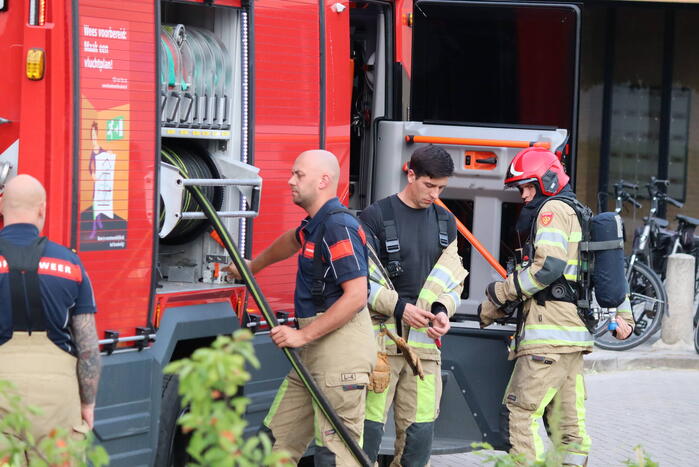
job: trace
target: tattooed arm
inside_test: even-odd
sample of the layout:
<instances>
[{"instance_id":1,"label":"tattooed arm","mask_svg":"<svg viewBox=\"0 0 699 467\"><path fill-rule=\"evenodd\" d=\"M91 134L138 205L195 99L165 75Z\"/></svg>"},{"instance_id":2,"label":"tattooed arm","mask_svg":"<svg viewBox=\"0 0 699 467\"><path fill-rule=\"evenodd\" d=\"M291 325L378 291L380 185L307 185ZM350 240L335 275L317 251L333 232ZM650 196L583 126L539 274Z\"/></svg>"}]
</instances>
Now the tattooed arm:
<instances>
[{"instance_id":1,"label":"tattooed arm","mask_svg":"<svg viewBox=\"0 0 699 467\"><path fill-rule=\"evenodd\" d=\"M82 417L92 429L94 422L94 409L100 374L100 358L97 334L95 324L95 315L91 313L75 314L71 320L71 327L73 338L77 348L77 372L80 395Z\"/></svg>"}]
</instances>

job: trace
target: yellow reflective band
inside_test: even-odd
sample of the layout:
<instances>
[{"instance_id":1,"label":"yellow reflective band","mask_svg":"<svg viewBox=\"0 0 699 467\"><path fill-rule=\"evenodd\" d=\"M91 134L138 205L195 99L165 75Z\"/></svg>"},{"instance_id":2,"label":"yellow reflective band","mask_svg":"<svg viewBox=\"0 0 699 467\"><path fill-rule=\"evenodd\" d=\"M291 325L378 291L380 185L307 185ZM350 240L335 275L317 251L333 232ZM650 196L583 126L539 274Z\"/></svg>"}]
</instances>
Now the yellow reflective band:
<instances>
[{"instance_id":1,"label":"yellow reflective band","mask_svg":"<svg viewBox=\"0 0 699 467\"><path fill-rule=\"evenodd\" d=\"M434 292L428 289L424 288L420 291L419 297L418 298L426 301L430 303L434 302L438 297L438 295Z\"/></svg>"},{"instance_id":2,"label":"yellow reflective band","mask_svg":"<svg viewBox=\"0 0 699 467\"><path fill-rule=\"evenodd\" d=\"M569 242L580 242L582 239L582 232L571 232L570 236L569 237Z\"/></svg>"},{"instance_id":3,"label":"yellow reflective band","mask_svg":"<svg viewBox=\"0 0 699 467\"><path fill-rule=\"evenodd\" d=\"M434 422L436 413L435 375L431 374L426 374L423 381L417 376L415 376L417 384L417 402L415 423L427 423Z\"/></svg>"},{"instance_id":4,"label":"yellow reflective band","mask_svg":"<svg viewBox=\"0 0 699 467\"><path fill-rule=\"evenodd\" d=\"M428 277L425 282L431 282L435 284L442 290L448 290L449 288L447 284L440 278L436 276L428 276Z\"/></svg>"},{"instance_id":5,"label":"yellow reflective band","mask_svg":"<svg viewBox=\"0 0 699 467\"><path fill-rule=\"evenodd\" d=\"M384 417L389 389L387 388L381 393L377 393L371 390L367 391L365 415L366 420L382 423L385 423Z\"/></svg>"},{"instance_id":6,"label":"yellow reflective band","mask_svg":"<svg viewBox=\"0 0 699 467\"><path fill-rule=\"evenodd\" d=\"M549 388L536 411L531 416L531 422L530 429L535 451L535 460L538 462L543 461L545 452L542 438L539 435L539 426L538 419L542 417L545 409L551 401L557 392L555 388Z\"/></svg>"},{"instance_id":7,"label":"yellow reflective band","mask_svg":"<svg viewBox=\"0 0 699 467\"><path fill-rule=\"evenodd\" d=\"M536 324L532 325L525 325L525 331L530 329L535 330L563 330L583 332L588 332L587 328L583 326L569 326L549 325L543 324L539 325Z\"/></svg>"},{"instance_id":8,"label":"yellow reflective band","mask_svg":"<svg viewBox=\"0 0 699 467\"><path fill-rule=\"evenodd\" d=\"M322 433L320 427L320 420L319 415L322 416L322 414L320 414L315 402L313 402L314 412L314 435L316 446L321 447L325 446L323 440Z\"/></svg>"},{"instance_id":9,"label":"yellow reflective band","mask_svg":"<svg viewBox=\"0 0 699 467\"><path fill-rule=\"evenodd\" d=\"M530 296L540 291L545 287L535 280L531 274L530 268L527 268L526 271L520 272L517 276L521 289L525 295Z\"/></svg>"},{"instance_id":10,"label":"yellow reflective band","mask_svg":"<svg viewBox=\"0 0 699 467\"><path fill-rule=\"evenodd\" d=\"M576 409L578 421L579 435L583 439L580 448L583 452L588 453L591 445L591 439L586 431L585 420L586 412L584 403L585 397L585 390L583 376L581 373L576 376Z\"/></svg>"},{"instance_id":11,"label":"yellow reflective band","mask_svg":"<svg viewBox=\"0 0 699 467\"><path fill-rule=\"evenodd\" d=\"M575 341L561 340L539 339L534 340L524 340L520 342L520 346L534 345L538 344L547 345L552 345L556 346L558 345L587 347L591 347L593 344L593 340L587 341Z\"/></svg>"},{"instance_id":12,"label":"yellow reflective band","mask_svg":"<svg viewBox=\"0 0 699 467\"><path fill-rule=\"evenodd\" d=\"M562 247L567 251L568 242L568 238L567 234L563 231L557 229L547 228L539 228L537 231L535 241L535 246L538 246L542 244L547 244L558 245Z\"/></svg>"},{"instance_id":13,"label":"yellow reflective band","mask_svg":"<svg viewBox=\"0 0 699 467\"><path fill-rule=\"evenodd\" d=\"M288 380L289 379L285 378L279 388L276 394L272 404L269 410L267 415L263 421L263 424L269 428L272 421L280 405L283 398L288 387Z\"/></svg>"},{"instance_id":14,"label":"yellow reflective band","mask_svg":"<svg viewBox=\"0 0 699 467\"><path fill-rule=\"evenodd\" d=\"M544 245L546 245L562 249L563 251L567 253L567 243L561 243L556 241L552 241L543 239L536 242L536 246L538 247Z\"/></svg>"}]
</instances>

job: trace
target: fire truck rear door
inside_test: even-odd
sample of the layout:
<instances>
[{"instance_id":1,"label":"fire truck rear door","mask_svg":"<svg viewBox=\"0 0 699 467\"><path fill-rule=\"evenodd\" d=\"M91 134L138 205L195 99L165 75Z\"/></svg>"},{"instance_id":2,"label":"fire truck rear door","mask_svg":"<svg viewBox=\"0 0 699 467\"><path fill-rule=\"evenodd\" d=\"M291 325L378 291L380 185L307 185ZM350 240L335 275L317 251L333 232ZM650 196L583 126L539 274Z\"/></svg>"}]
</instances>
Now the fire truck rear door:
<instances>
[{"instance_id":1,"label":"fire truck rear door","mask_svg":"<svg viewBox=\"0 0 699 467\"><path fill-rule=\"evenodd\" d=\"M406 184L403 168L414 150L427 144L440 145L453 157L455 172L442 196L443 201L503 266L515 247L513 226L521 203L518 191L502 189L509 162L523 148L538 144L560 154L573 181L575 174L575 144L577 128L580 11L576 5L566 4L417 0L411 16L403 21L404 27L412 27L412 55L407 78L411 102L402 104L402 121L378 121L372 200L377 200L401 190ZM470 273L462 295L462 302L442 349L444 390L440 416L435 427L433 454L468 451L472 442L486 441L498 448L505 446L499 430L498 412L512 366L507 360L507 345L514 326L495 326L484 330L478 329L476 310L488 283L502 278L464 239L459 238L460 253ZM381 452L390 453L391 436L384 439Z\"/></svg>"}]
</instances>

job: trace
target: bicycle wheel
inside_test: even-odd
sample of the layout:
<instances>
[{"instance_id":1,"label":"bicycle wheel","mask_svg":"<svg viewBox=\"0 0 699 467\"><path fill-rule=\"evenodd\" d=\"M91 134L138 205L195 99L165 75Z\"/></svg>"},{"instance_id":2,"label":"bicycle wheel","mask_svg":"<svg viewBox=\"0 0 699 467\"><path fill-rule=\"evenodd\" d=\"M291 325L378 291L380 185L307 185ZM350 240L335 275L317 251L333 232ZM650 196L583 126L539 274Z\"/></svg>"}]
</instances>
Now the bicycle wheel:
<instances>
[{"instance_id":1,"label":"bicycle wheel","mask_svg":"<svg viewBox=\"0 0 699 467\"><path fill-rule=\"evenodd\" d=\"M667 306L667 299L666 292L658 275L644 263L635 262L629 281L631 307L636 325L631 335L627 340L618 340L608 332L609 314L601 318L595 333L595 345L603 349L619 351L630 349L639 345L647 340L660 329L661 321Z\"/></svg>"}]
</instances>

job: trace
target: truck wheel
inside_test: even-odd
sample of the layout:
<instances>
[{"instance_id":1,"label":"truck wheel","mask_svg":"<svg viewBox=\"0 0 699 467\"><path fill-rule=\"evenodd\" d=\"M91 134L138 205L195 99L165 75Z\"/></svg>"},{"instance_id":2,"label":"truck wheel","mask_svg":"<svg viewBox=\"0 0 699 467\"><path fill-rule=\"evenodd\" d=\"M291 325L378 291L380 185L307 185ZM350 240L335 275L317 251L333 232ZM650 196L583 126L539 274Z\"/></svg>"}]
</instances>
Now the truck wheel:
<instances>
[{"instance_id":1,"label":"truck wheel","mask_svg":"<svg viewBox=\"0 0 699 467\"><path fill-rule=\"evenodd\" d=\"M165 375L163 379L161 407L158 442L156 453L155 467L174 467L185 466L190 459L186 452L186 449L189 442L189 435L182 432L177 422L180 417L188 410L181 407L181 397L178 392L179 380L176 375Z\"/></svg>"}]
</instances>

